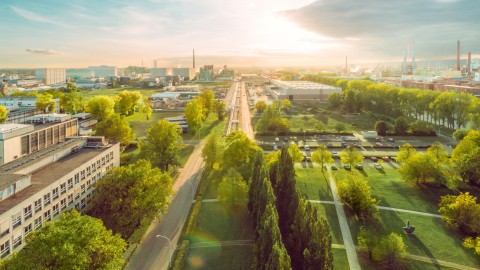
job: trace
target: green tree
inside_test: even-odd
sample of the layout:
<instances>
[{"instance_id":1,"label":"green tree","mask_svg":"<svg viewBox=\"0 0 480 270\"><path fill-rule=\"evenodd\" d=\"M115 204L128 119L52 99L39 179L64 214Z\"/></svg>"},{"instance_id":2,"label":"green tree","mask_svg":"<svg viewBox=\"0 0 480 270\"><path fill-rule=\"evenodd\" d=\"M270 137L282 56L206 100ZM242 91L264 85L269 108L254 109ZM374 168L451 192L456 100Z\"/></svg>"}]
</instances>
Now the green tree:
<instances>
[{"instance_id":1,"label":"green tree","mask_svg":"<svg viewBox=\"0 0 480 270\"><path fill-rule=\"evenodd\" d=\"M117 94L115 98L115 111L123 115L129 116L134 114L135 110L139 105L141 100L142 100L142 94L138 91L134 91L124 90Z\"/></svg>"},{"instance_id":2,"label":"green tree","mask_svg":"<svg viewBox=\"0 0 480 270\"><path fill-rule=\"evenodd\" d=\"M225 102L221 101L215 101L213 106L218 118L218 120L223 120L226 112L226 106Z\"/></svg>"},{"instance_id":3,"label":"green tree","mask_svg":"<svg viewBox=\"0 0 480 270\"><path fill-rule=\"evenodd\" d=\"M7 119L7 111L6 107L0 105L0 124L4 123Z\"/></svg>"},{"instance_id":4,"label":"green tree","mask_svg":"<svg viewBox=\"0 0 480 270\"><path fill-rule=\"evenodd\" d=\"M55 111L56 107L56 103L53 99L53 95L47 93L43 93L37 96L37 98L36 105L37 109L42 111L45 113L51 113Z\"/></svg>"},{"instance_id":5,"label":"green tree","mask_svg":"<svg viewBox=\"0 0 480 270\"><path fill-rule=\"evenodd\" d=\"M201 103L199 99L196 99L189 101L186 106L185 114L186 120L188 124L188 128L191 133L194 134L200 129L203 123L204 118L203 115L204 111Z\"/></svg>"},{"instance_id":6,"label":"green tree","mask_svg":"<svg viewBox=\"0 0 480 270\"><path fill-rule=\"evenodd\" d=\"M341 122L337 122L335 126L335 130L338 132L341 132L346 130L346 128L345 124Z\"/></svg>"},{"instance_id":7,"label":"green tree","mask_svg":"<svg viewBox=\"0 0 480 270\"><path fill-rule=\"evenodd\" d=\"M222 160L224 148L223 138L216 134L211 134L208 138L202 150L202 157L208 167L214 167L214 164L220 164Z\"/></svg>"},{"instance_id":8,"label":"green tree","mask_svg":"<svg viewBox=\"0 0 480 270\"><path fill-rule=\"evenodd\" d=\"M455 167L462 179L476 185L480 185L480 166L478 166L478 160L480 160L480 131L475 130L471 130L455 148L452 153L452 160L454 161Z\"/></svg>"},{"instance_id":9,"label":"green tree","mask_svg":"<svg viewBox=\"0 0 480 270\"><path fill-rule=\"evenodd\" d=\"M477 198L469 194L469 192L459 194L458 196L452 195L446 195L441 197L441 201L439 205L439 211L442 215L442 219L444 219L450 227L458 230L466 234L473 234L480 235L480 223L477 221L480 220L480 204L476 203Z\"/></svg>"},{"instance_id":10,"label":"green tree","mask_svg":"<svg viewBox=\"0 0 480 270\"><path fill-rule=\"evenodd\" d=\"M412 134L418 136L430 135L434 135L436 133L435 132L432 125L424 121L420 120L417 120L410 124L410 129Z\"/></svg>"},{"instance_id":11,"label":"green tree","mask_svg":"<svg viewBox=\"0 0 480 270\"><path fill-rule=\"evenodd\" d=\"M402 116L399 116L395 121L394 127L395 133L399 135L406 135L409 129L409 124L406 118Z\"/></svg>"},{"instance_id":12,"label":"green tree","mask_svg":"<svg viewBox=\"0 0 480 270\"><path fill-rule=\"evenodd\" d=\"M282 106L281 104L282 109L287 110L289 110L291 107L291 101L288 99L284 99L282 102Z\"/></svg>"},{"instance_id":13,"label":"green tree","mask_svg":"<svg viewBox=\"0 0 480 270\"><path fill-rule=\"evenodd\" d=\"M407 255L406 248L407 248L403 241L403 238L399 235L395 233L390 233L389 235L382 237L380 241L373 251L373 256L374 260L378 261L386 265L390 269L397 268L395 267L403 268L402 263L405 259Z\"/></svg>"},{"instance_id":14,"label":"green tree","mask_svg":"<svg viewBox=\"0 0 480 270\"><path fill-rule=\"evenodd\" d=\"M463 245L468 248L473 249L476 254L479 255L480 255L480 236L475 237L477 238L469 237L468 237L464 240Z\"/></svg>"},{"instance_id":15,"label":"green tree","mask_svg":"<svg viewBox=\"0 0 480 270\"><path fill-rule=\"evenodd\" d=\"M154 167L146 160L140 160L135 163L127 166L112 168L96 185L96 192L91 203L88 211L90 215L102 219L107 228L111 229L116 233L120 233L126 240L141 223L143 220L148 221L158 215L159 212L164 213L168 205L170 196L172 192L172 178L166 173L162 173L159 169Z\"/></svg>"},{"instance_id":16,"label":"green tree","mask_svg":"<svg viewBox=\"0 0 480 270\"><path fill-rule=\"evenodd\" d=\"M88 101L87 106L87 112L89 112L90 113L92 118L97 120L99 122L113 114L114 114L114 109L115 103L113 99L107 96L96 96L94 97Z\"/></svg>"},{"instance_id":17,"label":"green tree","mask_svg":"<svg viewBox=\"0 0 480 270\"><path fill-rule=\"evenodd\" d=\"M375 248L379 240L377 234L377 233L362 226L359 231L357 239L358 241L358 245L362 248L363 248L367 251L370 260L373 260L373 251Z\"/></svg>"},{"instance_id":18,"label":"green tree","mask_svg":"<svg viewBox=\"0 0 480 270\"><path fill-rule=\"evenodd\" d=\"M400 174L402 179L408 183L416 185L427 184L435 184L444 185L447 179L443 173L441 165L435 158L429 154L421 153L415 153L406 160L402 164L399 169Z\"/></svg>"},{"instance_id":19,"label":"green tree","mask_svg":"<svg viewBox=\"0 0 480 270\"><path fill-rule=\"evenodd\" d=\"M326 146L322 144L319 144L318 148L313 152L311 157L312 161L317 163L320 164L320 165L322 169L322 173L324 170L324 166L325 164L329 164L334 162L334 160L332 156L332 153L328 150Z\"/></svg>"},{"instance_id":20,"label":"green tree","mask_svg":"<svg viewBox=\"0 0 480 270\"><path fill-rule=\"evenodd\" d=\"M360 176L356 176L349 174L346 179L345 179L338 184L338 190L337 192L341 200L347 208L348 208L358 217L363 220L367 220L372 218L376 212L376 205L378 204L377 200L372 197L371 194L370 188L367 181Z\"/></svg>"},{"instance_id":21,"label":"green tree","mask_svg":"<svg viewBox=\"0 0 480 270\"><path fill-rule=\"evenodd\" d=\"M387 123L384 121L377 121L375 124L375 130L377 131L378 135L385 136L387 135L388 127Z\"/></svg>"},{"instance_id":22,"label":"green tree","mask_svg":"<svg viewBox=\"0 0 480 270\"><path fill-rule=\"evenodd\" d=\"M338 93L332 93L328 95L328 99L331 108L338 108L342 106L343 104L343 98L342 94Z\"/></svg>"},{"instance_id":23,"label":"green tree","mask_svg":"<svg viewBox=\"0 0 480 270\"><path fill-rule=\"evenodd\" d=\"M26 239L27 246L18 253L4 261L1 269L74 269L100 269L111 270L120 269L124 263L123 253L126 248L126 242L117 235L112 235L112 231L106 229L100 220L86 215L82 215L75 210L61 214L59 219L53 222L48 222L41 228L30 233Z\"/></svg>"},{"instance_id":24,"label":"green tree","mask_svg":"<svg viewBox=\"0 0 480 270\"><path fill-rule=\"evenodd\" d=\"M214 94L212 90L204 90L203 92L199 94L197 98L202 106L203 110L203 119L206 119L214 107Z\"/></svg>"},{"instance_id":25,"label":"green tree","mask_svg":"<svg viewBox=\"0 0 480 270\"><path fill-rule=\"evenodd\" d=\"M267 107L257 123L256 128L257 131L262 132L268 131L287 132L290 126L287 118L282 117L281 111L279 110L279 106L278 102Z\"/></svg>"},{"instance_id":26,"label":"green tree","mask_svg":"<svg viewBox=\"0 0 480 270\"><path fill-rule=\"evenodd\" d=\"M179 152L182 146L181 130L178 124L169 122L165 120L160 120L150 126L146 131L146 138L140 140L139 145L140 151L140 155L151 162L154 165L158 167L163 171L167 171L170 165L175 166L179 164Z\"/></svg>"},{"instance_id":27,"label":"green tree","mask_svg":"<svg viewBox=\"0 0 480 270\"><path fill-rule=\"evenodd\" d=\"M145 99L140 107L140 112L146 114L146 120L149 120L151 116L153 111L151 107L151 105L148 99Z\"/></svg>"},{"instance_id":28,"label":"green tree","mask_svg":"<svg viewBox=\"0 0 480 270\"><path fill-rule=\"evenodd\" d=\"M466 136L470 130L464 129L458 129L452 134L453 140L454 138L457 143L461 141Z\"/></svg>"},{"instance_id":29,"label":"green tree","mask_svg":"<svg viewBox=\"0 0 480 270\"><path fill-rule=\"evenodd\" d=\"M345 164L349 164L352 167L359 163L362 163L364 158L362 154L358 151L356 147L351 146L347 146L339 155L340 155L341 162Z\"/></svg>"},{"instance_id":30,"label":"green tree","mask_svg":"<svg viewBox=\"0 0 480 270\"><path fill-rule=\"evenodd\" d=\"M430 157L436 159L434 160L440 164L444 164L447 162L449 154L448 153L444 148L444 146L439 142L435 142L427 149L427 153L429 156Z\"/></svg>"},{"instance_id":31,"label":"green tree","mask_svg":"<svg viewBox=\"0 0 480 270\"><path fill-rule=\"evenodd\" d=\"M236 168L245 180L246 181L250 178L253 171L253 167L254 159L257 153L263 150L257 146L254 141L250 140L243 132L239 131L235 131L227 135L225 139L225 147L223 157L223 163L226 168Z\"/></svg>"},{"instance_id":32,"label":"green tree","mask_svg":"<svg viewBox=\"0 0 480 270\"><path fill-rule=\"evenodd\" d=\"M297 145L298 144L290 144L288 147L288 151L292 158L294 162L301 162L303 159L303 154L299 149Z\"/></svg>"},{"instance_id":33,"label":"green tree","mask_svg":"<svg viewBox=\"0 0 480 270\"><path fill-rule=\"evenodd\" d=\"M399 153L397 155L397 161L400 162L404 162L406 161L415 154L416 154L416 150L411 144L407 143L406 143L401 146L400 147Z\"/></svg>"},{"instance_id":34,"label":"green tree","mask_svg":"<svg viewBox=\"0 0 480 270\"><path fill-rule=\"evenodd\" d=\"M117 114L113 114L108 117L97 124L94 128L95 135L103 136L110 141L120 142L123 146L127 146L130 142L135 136L134 132L131 128L126 118Z\"/></svg>"},{"instance_id":35,"label":"green tree","mask_svg":"<svg viewBox=\"0 0 480 270\"><path fill-rule=\"evenodd\" d=\"M72 92L65 93L60 100L62 107L64 112L71 114L75 114L79 112L84 111L86 105L84 100L82 96L76 91L72 91Z\"/></svg>"},{"instance_id":36,"label":"green tree","mask_svg":"<svg viewBox=\"0 0 480 270\"><path fill-rule=\"evenodd\" d=\"M256 112L262 113L267 107L267 105L265 101L258 101L255 106L255 109L258 111Z\"/></svg>"},{"instance_id":37,"label":"green tree","mask_svg":"<svg viewBox=\"0 0 480 270\"><path fill-rule=\"evenodd\" d=\"M236 171L234 169L230 169L227 174L218 185L218 200L225 202L231 202L232 205L238 205L243 204L247 198L248 188L247 183L243 180L241 175Z\"/></svg>"}]
</instances>

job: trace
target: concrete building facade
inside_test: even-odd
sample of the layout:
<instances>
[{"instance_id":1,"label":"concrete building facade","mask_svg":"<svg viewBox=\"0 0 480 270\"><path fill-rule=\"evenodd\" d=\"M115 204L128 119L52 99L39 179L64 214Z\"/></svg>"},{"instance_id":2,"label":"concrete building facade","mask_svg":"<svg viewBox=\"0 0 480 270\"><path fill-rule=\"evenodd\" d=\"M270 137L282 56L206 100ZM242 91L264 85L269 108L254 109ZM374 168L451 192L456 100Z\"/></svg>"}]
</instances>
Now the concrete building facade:
<instances>
[{"instance_id":1,"label":"concrete building facade","mask_svg":"<svg viewBox=\"0 0 480 270\"><path fill-rule=\"evenodd\" d=\"M118 75L117 68L118 67L112 66L107 66L104 65L100 66L92 66L88 67L88 70L92 72L94 72L94 76L98 78L114 77Z\"/></svg>"},{"instance_id":2,"label":"concrete building facade","mask_svg":"<svg viewBox=\"0 0 480 270\"><path fill-rule=\"evenodd\" d=\"M321 84L313 82L303 81L289 81L271 80L271 85L267 87L267 92L269 92L275 99L280 100L288 99L292 101L297 100L297 101L306 100L327 100L329 94L336 93L342 93L342 89L339 87L335 87Z\"/></svg>"},{"instance_id":3,"label":"concrete building facade","mask_svg":"<svg viewBox=\"0 0 480 270\"><path fill-rule=\"evenodd\" d=\"M40 69L36 69L36 79L42 81L46 85L52 85L60 83L65 83L66 81L66 69L64 68L42 68Z\"/></svg>"},{"instance_id":4,"label":"concrete building facade","mask_svg":"<svg viewBox=\"0 0 480 270\"><path fill-rule=\"evenodd\" d=\"M186 78L184 79L192 80L195 78L196 74L195 69L193 68L173 68L173 75L176 76L180 76Z\"/></svg>"}]
</instances>

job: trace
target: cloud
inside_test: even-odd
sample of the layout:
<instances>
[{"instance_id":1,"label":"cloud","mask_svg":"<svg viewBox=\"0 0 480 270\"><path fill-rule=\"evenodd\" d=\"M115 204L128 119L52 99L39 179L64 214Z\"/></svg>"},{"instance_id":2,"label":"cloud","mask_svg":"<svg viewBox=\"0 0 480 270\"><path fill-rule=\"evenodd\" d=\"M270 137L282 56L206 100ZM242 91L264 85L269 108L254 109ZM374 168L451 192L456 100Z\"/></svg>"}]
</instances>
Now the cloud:
<instances>
[{"instance_id":1,"label":"cloud","mask_svg":"<svg viewBox=\"0 0 480 270\"><path fill-rule=\"evenodd\" d=\"M20 8L14 6L10 6L11 9L18 15L26 19L31 21L44 23L51 24L64 27L66 26L65 24L52 20L49 18L45 17L33 12Z\"/></svg>"},{"instance_id":2,"label":"cloud","mask_svg":"<svg viewBox=\"0 0 480 270\"><path fill-rule=\"evenodd\" d=\"M477 18L480 10L477 1L459 0L412 0L396 1L374 0L339 0L333 1L319 0L311 4L298 9L284 11L279 13L304 28L321 35L333 38L352 48L365 52L369 51L391 56L396 55L401 56L407 45L408 41L415 41L415 53L421 57L441 57L455 54L456 39L461 40L465 50L476 48L480 47L480 39L477 38L480 22Z\"/></svg>"},{"instance_id":3,"label":"cloud","mask_svg":"<svg viewBox=\"0 0 480 270\"><path fill-rule=\"evenodd\" d=\"M46 55L50 55L61 54L61 52L49 49L26 49L27 52L35 54Z\"/></svg>"}]
</instances>

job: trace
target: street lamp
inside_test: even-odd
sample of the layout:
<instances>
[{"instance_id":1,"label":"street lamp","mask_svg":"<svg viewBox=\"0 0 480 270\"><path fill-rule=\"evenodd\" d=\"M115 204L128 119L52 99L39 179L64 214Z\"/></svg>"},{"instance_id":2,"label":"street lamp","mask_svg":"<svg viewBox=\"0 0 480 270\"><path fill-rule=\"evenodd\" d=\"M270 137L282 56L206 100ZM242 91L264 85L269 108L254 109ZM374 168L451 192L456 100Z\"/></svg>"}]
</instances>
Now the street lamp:
<instances>
[{"instance_id":1,"label":"street lamp","mask_svg":"<svg viewBox=\"0 0 480 270\"><path fill-rule=\"evenodd\" d=\"M167 239L169 247L170 254L169 257L169 269L171 266L171 258L173 254L172 253L171 247L171 243L170 239L165 236L161 235L156 235L157 238L159 238L159 237Z\"/></svg>"}]
</instances>

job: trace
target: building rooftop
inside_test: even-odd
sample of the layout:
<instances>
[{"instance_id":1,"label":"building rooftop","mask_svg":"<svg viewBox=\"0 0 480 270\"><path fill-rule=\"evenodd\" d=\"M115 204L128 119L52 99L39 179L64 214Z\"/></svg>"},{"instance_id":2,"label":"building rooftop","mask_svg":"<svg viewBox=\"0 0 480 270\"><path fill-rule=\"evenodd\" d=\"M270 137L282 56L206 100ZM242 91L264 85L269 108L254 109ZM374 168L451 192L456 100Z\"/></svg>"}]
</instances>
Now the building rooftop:
<instances>
[{"instance_id":1,"label":"building rooftop","mask_svg":"<svg viewBox=\"0 0 480 270\"><path fill-rule=\"evenodd\" d=\"M4 190L7 187L16 182L20 179L25 177L28 175L20 174L13 174L7 173L5 174L0 174L0 190Z\"/></svg>"},{"instance_id":2,"label":"building rooftop","mask_svg":"<svg viewBox=\"0 0 480 270\"><path fill-rule=\"evenodd\" d=\"M84 148L43 168L33 173L31 177L31 185L12 196L0 202L0 215L11 209L25 200L29 198L53 183L62 177L68 174L77 168L81 164L85 163L99 154L100 152L105 151L105 148L101 148L97 149L93 148Z\"/></svg>"},{"instance_id":3,"label":"building rooftop","mask_svg":"<svg viewBox=\"0 0 480 270\"><path fill-rule=\"evenodd\" d=\"M33 126L31 125L23 124L9 123L7 124L0 124L0 134L4 134L8 133L25 128Z\"/></svg>"},{"instance_id":4,"label":"building rooftop","mask_svg":"<svg viewBox=\"0 0 480 270\"><path fill-rule=\"evenodd\" d=\"M337 89L338 87L331 86L307 81L285 81L273 80L274 84L284 88L293 89Z\"/></svg>"}]
</instances>

